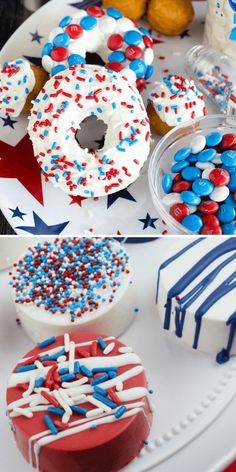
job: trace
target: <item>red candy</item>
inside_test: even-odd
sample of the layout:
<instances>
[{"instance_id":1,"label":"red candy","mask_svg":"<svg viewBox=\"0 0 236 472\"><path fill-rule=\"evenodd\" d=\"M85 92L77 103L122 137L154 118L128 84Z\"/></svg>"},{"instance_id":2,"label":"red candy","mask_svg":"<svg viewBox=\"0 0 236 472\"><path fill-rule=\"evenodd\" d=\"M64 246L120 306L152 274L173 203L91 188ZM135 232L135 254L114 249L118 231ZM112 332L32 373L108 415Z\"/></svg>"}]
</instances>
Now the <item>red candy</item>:
<instances>
[{"instance_id":1,"label":"red candy","mask_svg":"<svg viewBox=\"0 0 236 472\"><path fill-rule=\"evenodd\" d=\"M174 184L172 188L172 191L175 192L179 193L185 190L189 190L191 187L191 182L185 181L179 181L175 183Z\"/></svg>"},{"instance_id":2,"label":"red candy","mask_svg":"<svg viewBox=\"0 0 236 472\"><path fill-rule=\"evenodd\" d=\"M97 6L91 6L87 8L87 11L88 15L93 16L98 18L104 15L104 13L102 9L103 8L101 8Z\"/></svg>"},{"instance_id":3,"label":"red candy","mask_svg":"<svg viewBox=\"0 0 236 472\"><path fill-rule=\"evenodd\" d=\"M230 176L226 169L216 168L212 170L209 175L209 179L214 185L219 187L224 186L228 184L230 180Z\"/></svg>"},{"instance_id":4,"label":"red candy","mask_svg":"<svg viewBox=\"0 0 236 472\"><path fill-rule=\"evenodd\" d=\"M120 72L123 68L123 65L121 63L117 62L108 62L110 63L106 63L105 68L108 69L112 70L116 72Z\"/></svg>"},{"instance_id":5,"label":"red candy","mask_svg":"<svg viewBox=\"0 0 236 472\"><path fill-rule=\"evenodd\" d=\"M236 145L236 134L225 134L223 137L222 142L221 140L220 146L221 150L223 150L232 149L234 145L235 147Z\"/></svg>"},{"instance_id":6,"label":"red candy","mask_svg":"<svg viewBox=\"0 0 236 472\"><path fill-rule=\"evenodd\" d=\"M198 210L202 212L203 214L207 214L208 215L216 213L218 211L219 207L218 203L214 201L210 201L204 201L198 206Z\"/></svg>"},{"instance_id":7,"label":"red candy","mask_svg":"<svg viewBox=\"0 0 236 472\"><path fill-rule=\"evenodd\" d=\"M170 208L169 212L170 214L176 221L181 222L186 215L187 217L190 213L188 206L183 203L176 203Z\"/></svg>"},{"instance_id":8,"label":"red candy","mask_svg":"<svg viewBox=\"0 0 236 472\"><path fill-rule=\"evenodd\" d=\"M219 226L220 226L220 222L218 218L214 215L212 214L207 214L202 216L203 223L211 228L215 228Z\"/></svg>"},{"instance_id":9,"label":"red candy","mask_svg":"<svg viewBox=\"0 0 236 472\"><path fill-rule=\"evenodd\" d=\"M222 235L222 230L220 226L215 227L211 227L206 225L204 225L201 230L201 234L204 235Z\"/></svg>"},{"instance_id":10,"label":"red candy","mask_svg":"<svg viewBox=\"0 0 236 472\"><path fill-rule=\"evenodd\" d=\"M111 50L116 50L120 49L123 43L123 37L119 34L114 34L110 36L108 40L108 48Z\"/></svg>"},{"instance_id":11,"label":"red candy","mask_svg":"<svg viewBox=\"0 0 236 472\"><path fill-rule=\"evenodd\" d=\"M145 35L143 36L143 40L145 47L149 48L153 48L153 42L151 38Z\"/></svg>"},{"instance_id":12,"label":"red candy","mask_svg":"<svg viewBox=\"0 0 236 472\"><path fill-rule=\"evenodd\" d=\"M72 39L77 39L82 36L84 31L83 28L79 25L75 24L72 24L68 25L65 31Z\"/></svg>"},{"instance_id":13,"label":"red candy","mask_svg":"<svg viewBox=\"0 0 236 472\"><path fill-rule=\"evenodd\" d=\"M136 81L136 85L138 90L140 91L138 92L141 92L146 89L146 80L143 78L139 78Z\"/></svg>"},{"instance_id":14,"label":"red candy","mask_svg":"<svg viewBox=\"0 0 236 472\"><path fill-rule=\"evenodd\" d=\"M182 180L182 176L181 173L177 173L179 174L176 174L173 180L174 183L178 182Z\"/></svg>"},{"instance_id":15,"label":"red candy","mask_svg":"<svg viewBox=\"0 0 236 472\"><path fill-rule=\"evenodd\" d=\"M135 45L130 45L132 46L128 46L125 51L126 58L130 60L139 59L143 57L143 52L141 48Z\"/></svg>"},{"instance_id":16,"label":"red candy","mask_svg":"<svg viewBox=\"0 0 236 472\"><path fill-rule=\"evenodd\" d=\"M58 46L59 47L55 47L51 52L51 56L54 61L59 62L64 60L67 59L67 58L69 54L68 49L64 47Z\"/></svg>"}]
</instances>

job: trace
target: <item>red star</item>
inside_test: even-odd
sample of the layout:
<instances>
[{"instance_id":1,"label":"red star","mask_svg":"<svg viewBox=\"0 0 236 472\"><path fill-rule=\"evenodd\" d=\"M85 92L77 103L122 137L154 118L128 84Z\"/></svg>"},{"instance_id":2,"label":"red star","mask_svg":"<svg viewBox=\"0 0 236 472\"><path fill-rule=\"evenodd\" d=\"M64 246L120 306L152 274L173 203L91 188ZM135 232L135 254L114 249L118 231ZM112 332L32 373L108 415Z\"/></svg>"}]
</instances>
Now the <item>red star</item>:
<instances>
[{"instance_id":1,"label":"red star","mask_svg":"<svg viewBox=\"0 0 236 472\"><path fill-rule=\"evenodd\" d=\"M78 196L76 196L70 195L71 200L70 205L74 204L78 204L81 208L82 206L82 201L87 199L86 197Z\"/></svg>"},{"instance_id":2,"label":"red star","mask_svg":"<svg viewBox=\"0 0 236 472\"><path fill-rule=\"evenodd\" d=\"M27 133L22 140L14 147L7 144L0 140L0 178L13 178L17 179L36 200L43 205L43 197L41 175L41 170L34 156L31 142Z\"/></svg>"}]
</instances>

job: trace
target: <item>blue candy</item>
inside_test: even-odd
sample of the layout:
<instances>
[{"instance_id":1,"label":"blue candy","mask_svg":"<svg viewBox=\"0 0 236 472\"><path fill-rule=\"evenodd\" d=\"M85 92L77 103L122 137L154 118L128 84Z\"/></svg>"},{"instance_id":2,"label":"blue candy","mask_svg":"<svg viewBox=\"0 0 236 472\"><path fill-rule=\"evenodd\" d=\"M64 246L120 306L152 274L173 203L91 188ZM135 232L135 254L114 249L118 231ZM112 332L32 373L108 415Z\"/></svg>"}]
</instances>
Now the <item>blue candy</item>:
<instances>
[{"instance_id":1,"label":"blue candy","mask_svg":"<svg viewBox=\"0 0 236 472\"><path fill-rule=\"evenodd\" d=\"M123 62L126 58L125 54L121 51L117 50L119 51L114 51L108 56L108 60L111 62L119 62L119 63Z\"/></svg>"},{"instance_id":2,"label":"blue candy","mask_svg":"<svg viewBox=\"0 0 236 472\"><path fill-rule=\"evenodd\" d=\"M210 147L212 147L216 146L222 141L223 137L223 136L220 132L216 131L214 132L212 132L206 135L206 145Z\"/></svg>"},{"instance_id":3,"label":"blue candy","mask_svg":"<svg viewBox=\"0 0 236 472\"><path fill-rule=\"evenodd\" d=\"M145 76L146 70L146 66L143 60L139 59L134 59L136 60L131 61L129 67L130 69L134 71L138 79L139 77Z\"/></svg>"},{"instance_id":4,"label":"blue candy","mask_svg":"<svg viewBox=\"0 0 236 472\"><path fill-rule=\"evenodd\" d=\"M59 27L63 28L67 26L71 23L72 19L72 17L70 16L65 16L59 23Z\"/></svg>"},{"instance_id":5,"label":"blue candy","mask_svg":"<svg viewBox=\"0 0 236 472\"><path fill-rule=\"evenodd\" d=\"M163 178L162 181L162 187L165 193L169 193L172 187L173 181L173 179L171 175L167 173L166 173Z\"/></svg>"},{"instance_id":6,"label":"blue candy","mask_svg":"<svg viewBox=\"0 0 236 472\"><path fill-rule=\"evenodd\" d=\"M198 161L203 162L208 162L212 160L216 155L217 153L215 149L206 149L202 151L198 154Z\"/></svg>"},{"instance_id":7,"label":"blue candy","mask_svg":"<svg viewBox=\"0 0 236 472\"><path fill-rule=\"evenodd\" d=\"M222 204L219 210L216 215L222 223L231 223L235 218L236 213L234 208L232 205L228 204Z\"/></svg>"},{"instance_id":8,"label":"blue candy","mask_svg":"<svg viewBox=\"0 0 236 472\"><path fill-rule=\"evenodd\" d=\"M232 167L236 167L236 151L231 150L227 150L222 153L221 156L222 163L226 166Z\"/></svg>"},{"instance_id":9,"label":"blue candy","mask_svg":"<svg viewBox=\"0 0 236 472\"><path fill-rule=\"evenodd\" d=\"M95 17L91 16L88 15L88 16L83 17L80 22L80 26L83 27L84 30L91 30L95 28L97 24L97 19Z\"/></svg>"},{"instance_id":10,"label":"blue candy","mask_svg":"<svg viewBox=\"0 0 236 472\"><path fill-rule=\"evenodd\" d=\"M194 233L199 233L203 225L202 219L197 215L196 214L192 214L185 217L183 219L181 223L181 224Z\"/></svg>"},{"instance_id":11,"label":"blue candy","mask_svg":"<svg viewBox=\"0 0 236 472\"><path fill-rule=\"evenodd\" d=\"M181 161L186 159L190 156L191 152L191 148L189 147L184 147L177 151L174 155L174 159L176 162Z\"/></svg>"},{"instance_id":12,"label":"blue candy","mask_svg":"<svg viewBox=\"0 0 236 472\"><path fill-rule=\"evenodd\" d=\"M214 185L207 179L201 178L199 178L195 180L192 185L192 188L195 193L200 196L206 196L212 193L214 189Z\"/></svg>"},{"instance_id":13,"label":"blue candy","mask_svg":"<svg viewBox=\"0 0 236 472\"><path fill-rule=\"evenodd\" d=\"M52 44L48 42L49 43L46 43L43 47L41 54L42 57L46 55L49 55L50 57L50 54L53 48L53 45Z\"/></svg>"},{"instance_id":14,"label":"blue candy","mask_svg":"<svg viewBox=\"0 0 236 472\"><path fill-rule=\"evenodd\" d=\"M198 158L198 154L191 154L188 158L188 162L193 163L197 162Z\"/></svg>"},{"instance_id":15,"label":"blue candy","mask_svg":"<svg viewBox=\"0 0 236 472\"><path fill-rule=\"evenodd\" d=\"M126 32L124 36L124 41L129 45L139 45L141 43L142 39L142 34L135 30L130 30Z\"/></svg>"},{"instance_id":16,"label":"blue candy","mask_svg":"<svg viewBox=\"0 0 236 472\"><path fill-rule=\"evenodd\" d=\"M139 30L145 35L151 38L152 37L150 33L146 28L142 27L140 27Z\"/></svg>"},{"instance_id":17,"label":"blue candy","mask_svg":"<svg viewBox=\"0 0 236 472\"><path fill-rule=\"evenodd\" d=\"M230 177L230 181L228 185L228 189L229 188L231 192L236 192L236 173L232 174Z\"/></svg>"},{"instance_id":18,"label":"blue candy","mask_svg":"<svg viewBox=\"0 0 236 472\"><path fill-rule=\"evenodd\" d=\"M201 176L201 172L199 168L195 167L187 166L189 167L184 168L182 172L182 176L185 180L189 181L193 181Z\"/></svg>"},{"instance_id":19,"label":"blue candy","mask_svg":"<svg viewBox=\"0 0 236 472\"><path fill-rule=\"evenodd\" d=\"M106 11L107 15L115 19L119 19L123 17L123 15L118 9L114 8L108 8Z\"/></svg>"},{"instance_id":20,"label":"blue candy","mask_svg":"<svg viewBox=\"0 0 236 472\"><path fill-rule=\"evenodd\" d=\"M146 71L145 75L145 79L148 80L152 75L154 71L154 66L152 65L148 65Z\"/></svg>"},{"instance_id":21,"label":"blue candy","mask_svg":"<svg viewBox=\"0 0 236 472\"><path fill-rule=\"evenodd\" d=\"M171 171L174 173L176 173L189 166L189 163L187 161L183 160L184 161L180 161L175 164L171 167Z\"/></svg>"},{"instance_id":22,"label":"blue candy","mask_svg":"<svg viewBox=\"0 0 236 472\"><path fill-rule=\"evenodd\" d=\"M231 174L231 175L236 173L236 166L231 166L221 165L220 168L222 168L226 170L227 170L228 173Z\"/></svg>"},{"instance_id":23,"label":"blue candy","mask_svg":"<svg viewBox=\"0 0 236 472\"><path fill-rule=\"evenodd\" d=\"M230 195L226 198L225 203L230 205L234 208L236 209L236 202L233 197L234 196Z\"/></svg>"},{"instance_id":24,"label":"blue candy","mask_svg":"<svg viewBox=\"0 0 236 472\"><path fill-rule=\"evenodd\" d=\"M236 235L236 225L232 223L227 224L223 225L222 224L222 228L223 234L225 234Z\"/></svg>"},{"instance_id":25,"label":"blue candy","mask_svg":"<svg viewBox=\"0 0 236 472\"><path fill-rule=\"evenodd\" d=\"M60 33L56 35L53 40L53 44L55 47L59 47L61 46L67 48L70 42L70 36L66 33Z\"/></svg>"},{"instance_id":26,"label":"blue candy","mask_svg":"<svg viewBox=\"0 0 236 472\"><path fill-rule=\"evenodd\" d=\"M189 190L183 190L185 191L181 192L180 196L183 202L190 205L199 205L201 201L200 197L193 192Z\"/></svg>"},{"instance_id":27,"label":"blue candy","mask_svg":"<svg viewBox=\"0 0 236 472\"><path fill-rule=\"evenodd\" d=\"M86 59L81 56L82 55L76 54L71 54L68 58L68 62L69 66L71 66L79 64L83 64L87 61L84 60Z\"/></svg>"},{"instance_id":28,"label":"blue candy","mask_svg":"<svg viewBox=\"0 0 236 472\"><path fill-rule=\"evenodd\" d=\"M61 72L67 69L67 67L66 66L62 64L59 64L55 66L51 69L51 74L52 76L56 75Z\"/></svg>"}]
</instances>

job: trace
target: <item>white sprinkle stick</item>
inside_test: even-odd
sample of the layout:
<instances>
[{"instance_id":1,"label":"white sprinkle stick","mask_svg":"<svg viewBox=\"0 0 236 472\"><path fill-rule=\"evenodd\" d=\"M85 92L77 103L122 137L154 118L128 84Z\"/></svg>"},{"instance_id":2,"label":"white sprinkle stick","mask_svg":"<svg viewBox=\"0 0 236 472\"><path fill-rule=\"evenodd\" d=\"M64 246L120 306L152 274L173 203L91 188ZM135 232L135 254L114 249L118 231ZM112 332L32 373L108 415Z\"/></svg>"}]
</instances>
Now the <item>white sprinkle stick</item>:
<instances>
[{"instance_id":1,"label":"white sprinkle stick","mask_svg":"<svg viewBox=\"0 0 236 472\"><path fill-rule=\"evenodd\" d=\"M86 402L85 401L86 395L84 394L79 394L81 395L74 396L72 397L74 404L78 404Z\"/></svg>"},{"instance_id":2,"label":"white sprinkle stick","mask_svg":"<svg viewBox=\"0 0 236 472\"><path fill-rule=\"evenodd\" d=\"M116 343L113 342L109 343L106 347L103 352L105 355L109 354L114 349L115 345L115 344Z\"/></svg>"},{"instance_id":3,"label":"white sprinkle stick","mask_svg":"<svg viewBox=\"0 0 236 472\"><path fill-rule=\"evenodd\" d=\"M59 389L59 393L61 397L64 401L66 404L70 406L74 404L72 399L70 398L69 397L66 392L66 391L61 388Z\"/></svg>"},{"instance_id":4,"label":"white sprinkle stick","mask_svg":"<svg viewBox=\"0 0 236 472\"><path fill-rule=\"evenodd\" d=\"M123 384L120 380L118 383L117 381L116 387L116 391L118 391L119 392L123 390Z\"/></svg>"},{"instance_id":5,"label":"white sprinkle stick","mask_svg":"<svg viewBox=\"0 0 236 472\"><path fill-rule=\"evenodd\" d=\"M33 417L33 413L31 412L25 408L16 407L10 415L11 417L14 416L22 415L28 418L32 418ZM18 415L14 415L14 413L18 413Z\"/></svg>"},{"instance_id":6,"label":"white sprinkle stick","mask_svg":"<svg viewBox=\"0 0 236 472\"><path fill-rule=\"evenodd\" d=\"M66 361L66 356L65 355L61 355L63 356L59 356L57 359L57 362L60 363L62 363Z\"/></svg>"},{"instance_id":7,"label":"white sprinkle stick","mask_svg":"<svg viewBox=\"0 0 236 472\"><path fill-rule=\"evenodd\" d=\"M39 368L39 370L44 372L45 367L43 365L39 360L36 360L34 363L37 368L38 370Z\"/></svg>"},{"instance_id":8,"label":"white sprinkle stick","mask_svg":"<svg viewBox=\"0 0 236 472\"><path fill-rule=\"evenodd\" d=\"M69 347L69 373L72 374L74 373L74 369L75 353L75 342L73 341L71 341Z\"/></svg>"},{"instance_id":9,"label":"white sprinkle stick","mask_svg":"<svg viewBox=\"0 0 236 472\"><path fill-rule=\"evenodd\" d=\"M84 384L87 383L88 379L88 377L84 377L75 381L69 382L63 382L62 385L63 388L69 388L79 386Z\"/></svg>"},{"instance_id":10,"label":"white sprinkle stick","mask_svg":"<svg viewBox=\"0 0 236 472\"><path fill-rule=\"evenodd\" d=\"M86 415L87 418L91 418L101 415L103 413L103 409L101 408L97 408L93 409L87 412Z\"/></svg>"},{"instance_id":11,"label":"white sprinkle stick","mask_svg":"<svg viewBox=\"0 0 236 472\"><path fill-rule=\"evenodd\" d=\"M67 424L69 422L70 416L68 412L65 412L62 418L62 423Z\"/></svg>"},{"instance_id":12,"label":"white sprinkle stick","mask_svg":"<svg viewBox=\"0 0 236 472\"><path fill-rule=\"evenodd\" d=\"M68 333L67 332L64 336L64 344L65 352L69 352L70 346L70 338Z\"/></svg>"},{"instance_id":13,"label":"white sprinkle stick","mask_svg":"<svg viewBox=\"0 0 236 472\"><path fill-rule=\"evenodd\" d=\"M131 353L133 352L133 349L132 348L127 346L122 346L124 347L120 347L118 350L118 352L122 354Z\"/></svg>"},{"instance_id":14,"label":"white sprinkle stick","mask_svg":"<svg viewBox=\"0 0 236 472\"><path fill-rule=\"evenodd\" d=\"M103 411L108 413L112 411L112 409L103 403L93 397L94 396L88 395L87 397L87 401L91 403L95 406L102 409Z\"/></svg>"},{"instance_id":15,"label":"white sprinkle stick","mask_svg":"<svg viewBox=\"0 0 236 472\"><path fill-rule=\"evenodd\" d=\"M36 375L35 372L31 372L30 375L29 383L28 388L26 391L24 391L22 396L25 397L26 397L30 396L33 391L34 388Z\"/></svg>"}]
</instances>

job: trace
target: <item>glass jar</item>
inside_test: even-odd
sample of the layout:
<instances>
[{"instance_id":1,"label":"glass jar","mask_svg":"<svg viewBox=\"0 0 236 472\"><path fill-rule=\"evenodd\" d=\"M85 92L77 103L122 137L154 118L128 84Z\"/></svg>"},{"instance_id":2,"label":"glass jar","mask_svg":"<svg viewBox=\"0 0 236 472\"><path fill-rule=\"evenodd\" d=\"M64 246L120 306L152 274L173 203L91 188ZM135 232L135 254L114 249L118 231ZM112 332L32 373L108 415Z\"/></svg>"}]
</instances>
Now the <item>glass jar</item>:
<instances>
[{"instance_id":1,"label":"glass jar","mask_svg":"<svg viewBox=\"0 0 236 472\"><path fill-rule=\"evenodd\" d=\"M196 45L187 52L185 62L185 68L189 77L195 81L197 87L211 99L219 108L222 113L232 113L229 107L233 106L232 98L235 94L236 80L236 69L235 67L226 55L202 45Z\"/></svg>"},{"instance_id":2,"label":"glass jar","mask_svg":"<svg viewBox=\"0 0 236 472\"><path fill-rule=\"evenodd\" d=\"M223 52L228 56L234 61L236 60L236 0L208 0L208 5L206 19L205 24L204 39L203 41L205 45L209 47Z\"/></svg>"}]
</instances>

